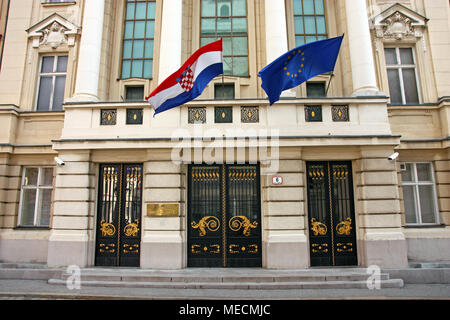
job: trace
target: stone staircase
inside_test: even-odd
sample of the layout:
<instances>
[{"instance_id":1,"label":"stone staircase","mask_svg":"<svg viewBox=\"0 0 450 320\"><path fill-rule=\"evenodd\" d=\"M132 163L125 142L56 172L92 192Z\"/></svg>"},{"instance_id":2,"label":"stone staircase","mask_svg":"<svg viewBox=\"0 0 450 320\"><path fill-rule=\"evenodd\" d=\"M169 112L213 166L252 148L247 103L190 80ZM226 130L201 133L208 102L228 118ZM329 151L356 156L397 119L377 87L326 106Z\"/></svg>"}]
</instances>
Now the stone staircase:
<instances>
[{"instance_id":1,"label":"stone staircase","mask_svg":"<svg viewBox=\"0 0 450 320\"><path fill-rule=\"evenodd\" d=\"M94 267L80 269L80 286L97 287L163 288L170 289L231 289L274 290L297 289L368 289L367 281L370 275L366 273L366 268L316 268L297 270L275 270L255 268L193 268L177 270L154 270L134 268L106 268ZM0 263L0 280L43 280L52 285L65 285L74 278L72 273L68 273L66 268L49 268L44 265L36 264ZM400 288L404 287L404 281L399 278L391 279L389 273L384 272L380 274L380 288Z\"/></svg>"},{"instance_id":2,"label":"stone staircase","mask_svg":"<svg viewBox=\"0 0 450 320\"><path fill-rule=\"evenodd\" d=\"M366 273L366 268L357 268L289 270L243 269L188 269L168 271L118 268L85 268L80 271L81 286L115 287L155 288L178 289L231 289L274 290L297 289L368 289L367 281L370 275ZM389 273L380 273L380 288L402 288L404 284L402 279L390 279ZM62 272L59 277L48 278L48 284L59 285L66 285L68 280L74 279L71 273Z\"/></svg>"}]
</instances>

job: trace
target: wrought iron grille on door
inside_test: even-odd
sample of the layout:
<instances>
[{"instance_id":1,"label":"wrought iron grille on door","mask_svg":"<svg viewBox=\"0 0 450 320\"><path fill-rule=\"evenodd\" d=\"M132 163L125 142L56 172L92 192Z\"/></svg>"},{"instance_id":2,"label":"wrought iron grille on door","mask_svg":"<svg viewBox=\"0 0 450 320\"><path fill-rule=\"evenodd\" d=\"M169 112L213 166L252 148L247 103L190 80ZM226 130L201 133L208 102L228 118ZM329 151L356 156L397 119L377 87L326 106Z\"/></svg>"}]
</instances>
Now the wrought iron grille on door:
<instances>
[{"instance_id":1,"label":"wrought iron grille on door","mask_svg":"<svg viewBox=\"0 0 450 320\"><path fill-rule=\"evenodd\" d=\"M140 263L140 253L142 193L142 164L101 164L100 169L97 222L95 264L98 266L123 266L138 267Z\"/></svg>"},{"instance_id":2,"label":"wrought iron grille on door","mask_svg":"<svg viewBox=\"0 0 450 320\"><path fill-rule=\"evenodd\" d=\"M307 179L310 246L311 266L338 266L357 265L356 238L354 216L354 210L352 176L352 168L350 162L309 162L307 165Z\"/></svg>"},{"instance_id":3,"label":"wrought iron grille on door","mask_svg":"<svg viewBox=\"0 0 450 320\"><path fill-rule=\"evenodd\" d=\"M188 211L188 267L261 267L261 223L259 169L259 165L218 165L214 166L200 165L190 165L189 169L188 194L189 198Z\"/></svg>"}]
</instances>

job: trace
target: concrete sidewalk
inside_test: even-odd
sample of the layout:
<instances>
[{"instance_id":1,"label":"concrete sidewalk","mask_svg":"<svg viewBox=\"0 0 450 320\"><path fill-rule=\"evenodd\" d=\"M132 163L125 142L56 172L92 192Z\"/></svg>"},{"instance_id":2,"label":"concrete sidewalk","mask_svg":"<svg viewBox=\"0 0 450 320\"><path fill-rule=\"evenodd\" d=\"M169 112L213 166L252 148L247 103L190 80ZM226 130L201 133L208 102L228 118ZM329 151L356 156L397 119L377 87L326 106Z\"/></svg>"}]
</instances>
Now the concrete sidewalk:
<instances>
[{"instance_id":1,"label":"concrete sidewalk","mask_svg":"<svg viewBox=\"0 0 450 320\"><path fill-rule=\"evenodd\" d=\"M230 300L267 300L314 299L446 299L450 299L450 284L407 284L402 288L384 288L371 290L367 289L296 289L274 290L258 290L248 289L244 290L234 289L178 289L156 288L114 287L94 287L82 286L79 290L75 289L71 290L62 285L50 285L44 280L0 280L0 299L90 299L157 299L172 300L176 299L215 300L225 299Z\"/></svg>"},{"instance_id":2,"label":"concrete sidewalk","mask_svg":"<svg viewBox=\"0 0 450 320\"><path fill-rule=\"evenodd\" d=\"M380 270L381 288L370 290L367 284L368 274L366 268L314 268L299 270L241 269L204 269L198 268L175 270L153 270L134 268L101 268L95 267L78 269L81 288L70 290L71 286L66 284L73 274L65 268L48 268L44 265L16 264L0 263L0 299L165 299L238 300L317 299L450 299L450 269L447 265L429 266L391 270Z\"/></svg>"}]
</instances>

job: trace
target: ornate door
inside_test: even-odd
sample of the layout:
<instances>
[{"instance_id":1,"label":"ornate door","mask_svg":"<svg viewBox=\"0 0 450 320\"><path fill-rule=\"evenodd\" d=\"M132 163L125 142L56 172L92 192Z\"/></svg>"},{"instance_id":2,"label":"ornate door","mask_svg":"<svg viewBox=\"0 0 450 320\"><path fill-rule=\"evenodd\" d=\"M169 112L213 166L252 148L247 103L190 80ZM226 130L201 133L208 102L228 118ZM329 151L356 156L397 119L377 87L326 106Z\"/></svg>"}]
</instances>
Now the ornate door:
<instances>
[{"instance_id":1,"label":"ornate door","mask_svg":"<svg viewBox=\"0 0 450 320\"><path fill-rule=\"evenodd\" d=\"M140 263L141 214L142 202L142 164L100 164L99 190L97 220L96 247L95 264L98 266L123 266L138 267Z\"/></svg>"},{"instance_id":2,"label":"ornate door","mask_svg":"<svg viewBox=\"0 0 450 320\"><path fill-rule=\"evenodd\" d=\"M338 266L357 265L356 238L354 216L354 205L351 162L308 162L307 169L308 207L309 225L311 266Z\"/></svg>"},{"instance_id":3,"label":"ornate door","mask_svg":"<svg viewBox=\"0 0 450 320\"><path fill-rule=\"evenodd\" d=\"M218 165L214 166L198 165L189 166L188 196L188 267L261 267L261 222L260 199L259 166L255 165Z\"/></svg>"}]
</instances>

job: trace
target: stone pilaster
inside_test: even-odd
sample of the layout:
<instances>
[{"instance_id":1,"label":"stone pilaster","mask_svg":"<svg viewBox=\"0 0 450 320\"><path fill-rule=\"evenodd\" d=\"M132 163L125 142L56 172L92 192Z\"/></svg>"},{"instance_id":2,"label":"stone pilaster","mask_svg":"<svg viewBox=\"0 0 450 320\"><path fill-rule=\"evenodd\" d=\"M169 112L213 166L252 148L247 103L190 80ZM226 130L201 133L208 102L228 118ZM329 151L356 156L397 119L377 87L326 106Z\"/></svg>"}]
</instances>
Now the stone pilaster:
<instances>
[{"instance_id":1,"label":"stone pilaster","mask_svg":"<svg viewBox=\"0 0 450 320\"><path fill-rule=\"evenodd\" d=\"M361 158L356 163L356 175L355 179L356 193L356 208L358 232L357 231L359 258L360 264L366 266L377 265L383 268L407 267L407 247L405 237L402 231L400 201L397 174L395 163L386 158L395 151L389 148L361 148Z\"/></svg>"},{"instance_id":2,"label":"stone pilaster","mask_svg":"<svg viewBox=\"0 0 450 320\"><path fill-rule=\"evenodd\" d=\"M20 186L20 166L15 166L10 164L9 155L4 155L0 157L0 225L1 229L10 229L16 226L16 213L19 202Z\"/></svg>"},{"instance_id":3,"label":"stone pilaster","mask_svg":"<svg viewBox=\"0 0 450 320\"><path fill-rule=\"evenodd\" d=\"M47 262L48 266L67 266L73 264L83 267L89 266L94 264L94 240L95 210L94 206L95 200L95 176L92 174L93 170L89 151L82 152L73 151L75 152L60 153L59 157L65 161L65 165L56 167L56 174L54 194L54 203L53 218L51 224L52 229L48 246L48 257Z\"/></svg>"},{"instance_id":4,"label":"stone pilaster","mask_svg":"<svg viewBox=\"0 0 450 320\"><path fill-rule=\"evenodd\" d=\"M149 150L147 160L144 164L143 221L142 229L141 258L141 268L170 269L180 269L185 267L185 240L183 236L185 221L185 205L184 194L185 188L182 181L184 181L181 165L173 163L170 159L171 154L170 150L163 151ZM147 215L147 204L162 204L171 203L179 204L179 215L175 217L151 217Z\"/></svg>"},{"instance_id":5,"label":"stone pilaster","mask_svg":"<svg viewBox=\"0 0 450 320\"><path fill-rule=\"evenodd\" d=\"M263 244L264 248L263 261L263 266L267 268L279 269L302 268L307 268L309 264L308 257L308 242L306 234L305 201L304 196L306 192L306 187L304 183L304 163L300 158L300 150L291 154L292 158L285 154L280 154L283 160L279 160L279 170L276 176L280 176L284 179L282 185L272 185L272 179L273 175L262 176L262 196Z\"/></svg>"},{"instance_id":6,"label":"stone pilaster","mask_svg":"<svg viewBox=\"0 0 450 320\"><path fill-rule=\"evenodd\" d=\"M450 161L447 153L447 159L440 159L435 161L434 164L435 175L436 189L438 201L438 206L440 213L440 222L446 226L450 226Z\"/></svg>"}]
</instances>

